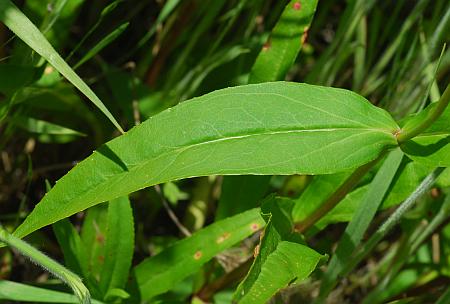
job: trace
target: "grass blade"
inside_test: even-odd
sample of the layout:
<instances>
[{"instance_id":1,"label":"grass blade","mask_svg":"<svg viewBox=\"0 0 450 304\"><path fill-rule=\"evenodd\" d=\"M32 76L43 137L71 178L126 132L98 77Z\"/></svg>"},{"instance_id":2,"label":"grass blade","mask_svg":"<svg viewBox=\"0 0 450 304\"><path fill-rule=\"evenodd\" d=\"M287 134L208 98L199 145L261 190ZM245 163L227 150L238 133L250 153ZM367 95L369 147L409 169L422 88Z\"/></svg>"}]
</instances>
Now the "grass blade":
<instances>
[{"instance_id":1,"label":"grass blade","mask_svg":"<svg viewBox=\"0 0 450 304\"><path fill-rule=\"evenodd\" d=\"M324 276L322 281L320 298L324 299L335 285L337 277L342 270L346 260L359 244L364 234L372 220L376 212L387 192L403 158L403 154L399 148L390 153L372 182L363 200L360 204L353 218L347 227L329 264L327 271Z\"/></svg>"}]
</instances>

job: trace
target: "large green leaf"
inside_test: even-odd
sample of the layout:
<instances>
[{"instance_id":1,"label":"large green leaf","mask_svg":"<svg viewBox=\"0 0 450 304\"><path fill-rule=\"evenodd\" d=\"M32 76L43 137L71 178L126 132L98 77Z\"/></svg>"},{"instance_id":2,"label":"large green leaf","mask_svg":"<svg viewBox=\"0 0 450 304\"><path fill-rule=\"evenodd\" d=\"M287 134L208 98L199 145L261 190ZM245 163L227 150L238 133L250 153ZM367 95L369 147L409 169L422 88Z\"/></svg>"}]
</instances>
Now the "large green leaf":
<instances>
[{"instance_id":1,"label":"large green leaf","mask_svg":"<svg viewBox=\"0 0 450 304\"><path fill-rule=\"evenodd\" d=\"M309 276L323 257L322 255L304 245L293 242L285 241L281 241L278 245L274 252L268 256L255 283L239 302L240 304L244 304L248 303L253 304L266 303L279 289L287 287L293 281L298 282L303 280Z\"/></svg>"},{"instance_id":2,"label":"large green leaf","mask_svg":"<svg viewBox=\"0 0 450 304\"><path fill-rule=\"evenodd\" d=\"M75 167L54 186L17 230L14 235L22 237L44 226L104 201L110 200L148 186L179 179L197 176L220 174L224 175L251 174L259 175L324 174L354 169L376 158L382 151L397 144L394 134L398 127L388 113L372 105L359 95L346 90L286 82L275 82L222 89L184 103L154 116L125 134L107 143Z\"/></svg>"},{"instance_id":3,"label":"large green leaf","mask_svg":"<svg viewBox=\"0 0 450 304\"><path fill-rule=\"evenodd\" d=\"M116 120L98 97L87 85L70 67L61 57L50 44L40 31L36 27L10 0L2 0L0 3L0 20L18 36L22 40L51 64L99 108L116 127L122 132L122 129Z\"/></svg>"},{"instance_id":4,"label":"large green leaf","mask_svg":"<svg viewBox=\"0 0 450 304\"><path fill-rule=\"evenodd\" d=\"M135 267L133 280L130 284L131 293L142 300L146 300L169 290L187 276L196 272L208 261L219 253L247 237L258 230L265 224L259 213L259 209L253 209L237 215L217 222L199 231L190 237L182 240L155 256L145 260L142 263ZM139 299L132 299L136 301Z\"/></svg>"}]
</instances>

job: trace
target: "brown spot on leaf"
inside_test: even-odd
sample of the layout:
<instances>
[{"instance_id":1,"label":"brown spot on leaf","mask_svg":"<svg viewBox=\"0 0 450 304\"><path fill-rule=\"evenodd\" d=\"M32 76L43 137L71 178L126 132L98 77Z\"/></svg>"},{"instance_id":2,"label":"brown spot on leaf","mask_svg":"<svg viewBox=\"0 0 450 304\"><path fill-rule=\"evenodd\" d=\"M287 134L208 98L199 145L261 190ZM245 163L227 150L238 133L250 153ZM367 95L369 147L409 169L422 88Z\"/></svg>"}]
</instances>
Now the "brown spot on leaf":
<instances>
[{"instance_id":1,"label":"brown spot on leaf","mask_svg":"<svg viewBox=\"0 0 450 304\"><path fill-rule=\"evenodd\" d=\"M436 199L439 198L439 197L441 193L440 189L438 188L432 188L431 190L431 194L432 198Z\"/></svg>"},{"instance_id":2,"label":"brown spot on leaf","mask_svg":"<svg viewBox=\"0 0 450 304\"><path fill-rule=\"evenodd\" d=\"M260 246L258 243L254 249L253 257L256 258L260 251Z\"/></svg>"},{"instance_id":3,"label":"brown spot on leaf","mask_svg":"<svg viewBox=\"0 0 450 304\"><path fill-rule=\"evenodd\" d=\"M309 27L306 27L303 34L302 33L301 42L303 45L306 41L308 37Z\"/></svg>"},{"instance_id":4,"label":"brown spot on leaf","mask_svg":"<svg viewBox=\"0 0 450 304\"><path fill-rule=\"evenodd\" d=\"M202 256L202 252L201 251L197 251L194 255L194 259L197 260L199 260Z\"/></svg>"},{"instance_id":5,"label":"brown spot on leaf","mask_svg":"<svg viewBox=\"0 0 450 304\"><path fill-rule=\"evenodd\" d=\"M293 9L296 10L300 10L301 9L301 5L300 1L298 1L293 4Z\"/></svg>"},{"instance_id":6,"label":"brown spot on leaf","mask_svg":"<svg viewBox=\"0 0 450 304\"><path fill-rule=\"evenodd\" d=\"M265 51L266 51L270 49L271 45L270 41L268 41L263 45L262 50Z\"/></svg>"},{"instance_id":7,"label":"brown spot on leaf","mask_svg":"<svg viewBox=\"0 0 450 304\"><path fill-rule=\"evenodd\" d=\"M97 234L96 237L96 242L98 242L98 243L103 245L105 240L105 238L103 234Z\"/></svg>"},{"instance_id":8,"label":"brown spot on leaf","mask_svg":"<svg viewBox=\"0 0 450 304\"><path fill-rule=\"evenodd\" d=\"M257 223L252 223L250 226L251 230L253 231L257 231L260 227L261 226Z\"/></svg>"},{"instance_id":9,"label":"brown spot on leaf","mask_svg":"<svg viewBox=\"0 0 450 304\"><path fill-rule=\"evenodd\" d=\"M228 232L223 233L221 236L218 237L216 241L218 245L219 244L222 243L224 241L229 238L231 234Z\"/></svg>"}]
</instances>

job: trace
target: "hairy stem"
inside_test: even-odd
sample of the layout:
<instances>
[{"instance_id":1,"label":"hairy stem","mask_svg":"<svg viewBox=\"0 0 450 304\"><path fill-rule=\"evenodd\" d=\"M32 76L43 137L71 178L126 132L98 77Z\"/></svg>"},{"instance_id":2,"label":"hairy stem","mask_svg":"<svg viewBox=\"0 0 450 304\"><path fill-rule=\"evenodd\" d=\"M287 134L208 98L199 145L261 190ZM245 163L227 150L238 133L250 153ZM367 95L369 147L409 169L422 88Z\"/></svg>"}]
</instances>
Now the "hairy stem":
<instances>
[{"instance_id":1,"label":"hairy stem","mask_svg":"<svg viewBox=\"0 0 450 304\"><path fill-rule=\"evenodd\" d=\"M316 223L325 215L330 211L352 190L358 183L362 178L378 161L384 157L385 153L382 153L379 157L372 161L356 169L334 193L317 209L309 216L304 220L294 224L294 230L299 233L303 233L304 232L311 227Z\"/></svg>"},{"instance_id":2,"label":"hairy stem","mask_svg":"<svg viewBox=\"0 0 450 304\"><path fill-rule=\"evenodd\" d=\"M54 260L44 254L32 246L18 238L10 234L0 226L0 240L15 249L35 263L62 280L70 286L81 304L91 304L90 294L88 290L82 282L81 278Z\"/></svg>"}]
</instances>

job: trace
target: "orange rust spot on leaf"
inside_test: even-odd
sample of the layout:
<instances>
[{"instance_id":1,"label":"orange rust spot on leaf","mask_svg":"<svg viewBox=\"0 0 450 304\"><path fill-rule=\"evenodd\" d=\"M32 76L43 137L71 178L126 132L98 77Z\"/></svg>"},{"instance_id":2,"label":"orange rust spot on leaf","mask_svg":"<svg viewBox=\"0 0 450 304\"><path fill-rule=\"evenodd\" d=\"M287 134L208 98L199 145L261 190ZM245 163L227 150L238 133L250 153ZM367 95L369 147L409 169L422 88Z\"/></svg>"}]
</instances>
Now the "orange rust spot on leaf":
<instances>
[{"instance_id":1,"label":"orange rust spot on leaf","mask_svg":"<svg viewBox=\"0 0 450 304\"><path fill-rule=\"evenodd\" d=\"M98 257L99 263L104 263L105 257L103 255L99 255Z\"/></svg>"},{"instance_id":2,"label":"orange rust spot on leaf","mask_svg":"<svg viewBox=\"0 0 450 304\"><path fill-rule=\"evenodd\" d=\"M219 237L218 239L217 237L216 243L219 244L221 243L230 237L231 234L228 232L226 232L220 236Z\"/></svg>"},{"instance_id":3,"label":"orange rust spot on leaf","mask_svg":"<svg viewBox=\"0 0 450 304\"><path fill-rule=\"evenodd\" d=\"M270 49L271 45L270 41L269 41L265 43L262 48L263 51L266 51Z\"/></svg>"},{"instance_id":4,"label":"orange rust spot on leaf","mask_svg":"<svg viewBox=\"0 0 450 304\"><path fill-rule=\"evenodd\" d=\"M436 199L440 196L441 192L439 188L432 188L430 193L431 193L432 198Z\"/></svg>"},{"instance_id":5,"label":"orange rust spot on leaf","mask_svg":"<svg viewBox=\"0 0 450 304\"><path fill-rule=\"evenodd\" d=\"M293 9L296 10L300 10L301 8L301 3L298 1L293 4Z\"/></svg>"},{"instance_id":6,"label":"orange rust spot on leaf","mask_svg":"<svg viewBox=\"0 0 450 304\"><path fill-rule=\"evenodd\" d=\"M194 259L197 260L199 260L202 256L202 252L201 251L197 251L194 255Z\"/></svg>"},{"instance_id":7,"label":"orange rust spot on leaf","mask_svg":"<svg viewBox=\"0 0 450 304\"><path fill-rule=\"evenodd\" d=\"M251 230L253 231L257 231L260 227L261 226L257 223L252 223L250 226Z\"/></svg>"},{"instance_id":8,"label":"orange rust spot on leaf","mask_svg":"<svg viewBox=\"0 0 450 304\"><path fill-rule=\"evenodd\" d=\"M97 234L96 236L96 240L95 238L96 242L97 242L103 245L105 240L105 238L103 234Z\"/></svg>"}]
</instances>

